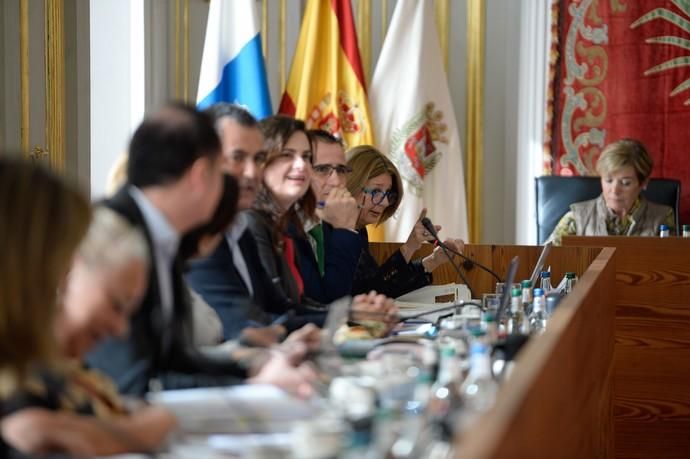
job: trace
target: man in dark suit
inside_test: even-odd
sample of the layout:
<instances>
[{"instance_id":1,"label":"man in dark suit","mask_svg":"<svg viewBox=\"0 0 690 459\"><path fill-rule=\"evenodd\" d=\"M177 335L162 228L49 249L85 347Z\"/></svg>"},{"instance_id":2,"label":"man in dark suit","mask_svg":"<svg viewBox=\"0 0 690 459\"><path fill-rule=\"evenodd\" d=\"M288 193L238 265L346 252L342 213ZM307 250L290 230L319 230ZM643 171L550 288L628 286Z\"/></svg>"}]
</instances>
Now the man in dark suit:
<instances>
[{"instance_id":1,"label":"man in dark suit","mask_svg":"<svg viewBox=\"0 0 690 459\"><path fill-rule=\"evenodd\" d=\"M215 309L221 319L225 339L234 339L247 327L268 325L275 316L296 306L277 293L261 264L256 244L247 229L247 225L240 213L216 249L209 257L191 262L187 278L191 287L204 298L207 303ZM240 190L238 210L249 209L253 204L261 182L263 165L266 159L266 153L263 147L263 137L256 120L249 112L233 104L222 103L212 106L209 112L215 120L215 126L222 142L222 168L237 179Z\"/></svg>"},{"instance_id":2,"label":"man in dark suit","mask_svg":"<svg viewBox=\"0 0 690 459\"><path fill-rule=\"evenodd\" d=\"M112 339L100 346L88 356L88 363L110 375L123 393L141 395L147 391L152 381L157 381L165 388L192 387L235 383L248 377L248 368L236 361L226 352L202 352L194 348L191 337L191 309L182 272L182 262L177 254L181 235L209 220L219 201L222 183L221 153L220 142L210 118L191 107L176 105L166 108L143 122L134 134L129 147L128 183L103 204L119 213L143 231L149 244L151 263L148 288L141 305L131 322L130 333L127 339Z\"/></svg>"},{"instance_id":3,"label":"man in dark suit","mask_svg":"<svg viewBox=\"0 0 690 459\"><path fill-rule=\"evenodd\" d=\"M344 147L341 140L322 130L313 130L309 132L313 142L313 157L311 187L317 198L317 220L304 224L307 238L295 236L298 264L304 284L305 296L323 303L328 303L351 293L353 281L361 250L362 242L355 228L359 215L359 206L346 187L347 176L352 172L346 163Z\"/></svg>"}]
</instances>

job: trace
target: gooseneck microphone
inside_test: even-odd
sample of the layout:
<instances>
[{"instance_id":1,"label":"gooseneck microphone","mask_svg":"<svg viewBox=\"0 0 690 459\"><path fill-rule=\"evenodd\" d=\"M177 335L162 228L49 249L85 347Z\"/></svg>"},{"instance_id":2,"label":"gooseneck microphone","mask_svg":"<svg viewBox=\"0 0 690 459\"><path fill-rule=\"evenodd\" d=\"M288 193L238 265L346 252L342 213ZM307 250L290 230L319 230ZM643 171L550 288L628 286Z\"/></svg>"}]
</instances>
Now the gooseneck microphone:
<instances>
[{"instance_id":1,"label":"gooseneck microphone","mask_svg":"<svg viewBox=\"0 0 690 459\"><path fill-rule=\"evenodd\" d=\"M438 237L438 235L432 223L429 218L425 217L421 220L421 222L427 231L432 235L434 239L439 245L458 275L462 280L468 288L470 292L471 298L475 299L474 291L471 286L469 282L455 262L453 258L449 253L449 249Z\"/></svg>"},{"instance_id":2,"label":"gooseneck microphone","mask_svg":"<svg viewBox=\"0 0 690 459\"><path fill-rule=\"evenodd\" d=\"M432 223L429 218L424 217L421 222L425 228L434 238L442 248L447 248L445 249L449 251L465 260L471 265L475 265L492 275L499 283L504 282L494 271L482 264L468 257L463 254L448 247L438 238L438 235Z\"/></svg>"}]
</instances>

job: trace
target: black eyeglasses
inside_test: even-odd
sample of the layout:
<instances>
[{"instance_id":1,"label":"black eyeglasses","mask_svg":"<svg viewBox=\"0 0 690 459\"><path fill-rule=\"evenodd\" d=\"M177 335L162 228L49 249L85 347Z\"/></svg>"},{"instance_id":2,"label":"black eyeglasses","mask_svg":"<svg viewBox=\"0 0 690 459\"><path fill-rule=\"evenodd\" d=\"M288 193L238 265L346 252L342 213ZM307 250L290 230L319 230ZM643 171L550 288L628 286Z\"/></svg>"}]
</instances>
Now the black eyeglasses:
<instances>
[{"instance_id":1,"label":"black eyeglasses","mask_svg":"<svg viewBox=\"0 0 690 459\"><path fill-rule=\"evenodd\" d=\"M378 189L374 189L363 187L362 190L365 194L370 194L372 202L375 205L381 204L386 197L388 201L388 205L394 205L397 201L398 197L398 193L392 190L384 191Z\"/></svg>"},{"instance_id":2,"label":"black eyeglasses","mask_svg":"<svg viewBox=\"0 0 690 459\"><path fill-rule=\"evenodd\" d=\"M320 176L330 176L333 171L335 171L337 175L342 177L348 175L352 172L352 168L348 166L340 164L319 164L312 167L314 173Z\"/></svg>"}]
</instances>

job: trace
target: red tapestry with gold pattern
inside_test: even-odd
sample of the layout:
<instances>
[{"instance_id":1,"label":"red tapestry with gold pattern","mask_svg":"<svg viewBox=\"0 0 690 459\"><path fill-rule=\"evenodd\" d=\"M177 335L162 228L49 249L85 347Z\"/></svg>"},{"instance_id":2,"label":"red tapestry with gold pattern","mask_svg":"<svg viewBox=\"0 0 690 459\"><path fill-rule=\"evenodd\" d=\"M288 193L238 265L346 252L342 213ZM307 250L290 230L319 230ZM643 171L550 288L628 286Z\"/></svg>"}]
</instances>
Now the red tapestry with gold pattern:
<instances>
[{"instance_id":1,"label":"red tapestry with gold pattern","mask_svg":"<svg viewBox=\"0 0 690 459\"><path fill-rule=\"evenodd\" d=\"M690 0L560 0L558 4L558 32L554 42L558 58L554 77L550 148L553 159L553 173L560 175L593 175L598 156L605 145L624 137L637 138L645 144L655 161L653 177L676 178L682 180L682 190L680 218L682 223L690 223Z\"/></svg>"}]
</instances>

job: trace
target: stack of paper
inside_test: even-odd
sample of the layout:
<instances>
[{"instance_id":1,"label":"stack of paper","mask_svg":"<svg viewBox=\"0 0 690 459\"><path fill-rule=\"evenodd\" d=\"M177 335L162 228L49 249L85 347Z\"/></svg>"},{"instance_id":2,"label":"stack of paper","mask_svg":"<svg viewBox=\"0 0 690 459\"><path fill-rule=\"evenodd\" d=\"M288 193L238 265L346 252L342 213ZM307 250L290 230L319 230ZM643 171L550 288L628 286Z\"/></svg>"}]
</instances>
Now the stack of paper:
<instances>
[{"instance_id":1,"label":"stack of paper","mask_svg":"<svg viewBox=\"0 0 690 459\"><path fill-rule=\"evenodd\" d=\"M167 391L149 394L148 399L153 404L164 406L173 411L178 418L182 432L200 434L225 433L264 433L289 432L292 422L314 416L321 409L319 403L298 399L273 386L267 385L241 385L224 388L209 388Z\"/></svg>"}]
</instances>

